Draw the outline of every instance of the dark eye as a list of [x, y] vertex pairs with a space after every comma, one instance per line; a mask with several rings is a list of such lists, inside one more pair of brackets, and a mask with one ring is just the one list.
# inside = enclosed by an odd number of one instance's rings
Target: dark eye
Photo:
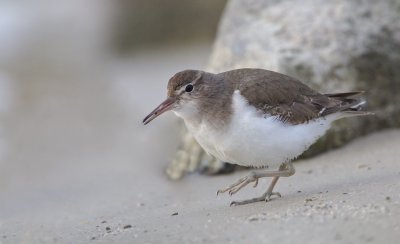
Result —
[[191, 92], [193, 89], [194, 88], [192, 84], [188, 84], [185, 88], [186, 93], [187, 92]]

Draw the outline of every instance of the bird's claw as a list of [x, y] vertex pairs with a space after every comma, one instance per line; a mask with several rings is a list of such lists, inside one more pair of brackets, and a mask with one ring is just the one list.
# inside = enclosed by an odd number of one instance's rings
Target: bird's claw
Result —
[[265, 200], [265, 202], [267, 202], [271, 200], [271, 197], [275, 195], [276, 196], [280, 198], [281, 198], [281, 194], [278, 192], [272, 192], [270, 193], [266, 193]]
[[231, 185], [223, 189], [221, 189], [217, 191], [217, 195], [220, 195], [218, 194], [223, 193], [228, 192], [230, 196], [236, 193], [251, 182], [255, 182], [253, 186], [254, 187], [256, 187], [258, 184], [258, 178], [256, 174], [255, 173], [251, 173], [251, 174], [240, 179], [238, 181]]
[[255, 182], [253, 186], [253, 188], [257, 187], [258, 183], [258, 179], [260, 178], [257, 178], [256, 177]]
[[243, 205], [251, 203], [263, 201], [267, 202], [271, 200], [271, 197], [275, 195], [276, 196], [281, 197], [281, 194], [278, 192], [266, 192], [260, 197], [250, 199], [242, 201], [232, 201], [230, 204], [230, 206], [236, 206]]

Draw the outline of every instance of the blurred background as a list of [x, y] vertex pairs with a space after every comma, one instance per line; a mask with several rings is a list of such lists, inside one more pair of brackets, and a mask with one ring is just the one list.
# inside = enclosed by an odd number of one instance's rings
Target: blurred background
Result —
[[[146, 127], [141, 124], [142, 118], [165, 98], [167, 81], [176, 72], [188, 68], [203, 69], [207, 61], [225, 0], [184, 1], [140, 0], [120, 1], [90, 0], [52, 1], [48, 0], [28, 1], [5, 0], [0, 2], [0, 209], [0, 219], [46, 208], [100, 191], [111, 192], [104, 189], [139, 181], [145, 172], [158, 172], [159, 177], [164, 177], [163, 170], [172, 156], [179, 140], [180, 130], [173, 115], [165, 115], [161, 120]], [[125, 195], [132, 187], [128, 186], [120, 192]]]

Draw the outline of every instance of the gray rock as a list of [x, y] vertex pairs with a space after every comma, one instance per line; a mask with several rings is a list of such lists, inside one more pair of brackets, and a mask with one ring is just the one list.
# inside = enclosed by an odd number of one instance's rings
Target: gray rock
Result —
[[329, 149], [338, 147], [359, 136], [384, 128], [400, 126], [400, 55], [400, 1], [376, 1], [372, 0], [346, 1], [305, 0], [300, 2], [289, 0], [284, 1], [268, 0], [231, 0], [228, 4], [220, 24], [219, 31], [209, 63], [208, 70], [217, 72], [244, 67], [254, 67], [272, 70], [298, 78], [312, 87], [326, 93], [363, 90], [368, 103], [368, 109], [374, 111], [377, 115], [361, 118], [352, 118], [338, 121], [329, 132], [307, 151], [303, 156], [311, 156]]

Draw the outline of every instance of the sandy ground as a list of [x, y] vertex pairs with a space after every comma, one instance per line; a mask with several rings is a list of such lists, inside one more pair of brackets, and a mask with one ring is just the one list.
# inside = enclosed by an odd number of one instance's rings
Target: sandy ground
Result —
[[[14, 206], [7, 208], [16, 210], [5, 214], [1, 220], [2, 243], [85, 243], [89, 242], [110, 243], [320, 243], [398, 243], [400, 236], [400, 173], [399, 160], [400, 130], [389, 130], [362, 138], [343, 148], [309, 160], [296, 162], [297, 173], [293, 177], [280, 181], [277, 187], [284, 197], [266, 203], [262, 202], [245, 206], [229, 207], [229, 200], [247, 198], [261, 194], [268, 182], [261, 182], [256, 189], [248, 188], [231, 197], [215, 195], [216, 190], [246, 173], [242, 172], [227, 176], [207, 177], [192, 175], [179, 182], [169, 182], [156, 167], [132, 167], [123, 174], [108, 173], [85, 182], [76, 182], [67, 186], [50, 186], [41, 193], [47, 197], [39, 196], [35, 193], [28, 193], [20, 199], [9, 204], [19, 204], [18, 209]], [[147, 162], [143, 159], [142, 163], [157, 163], [149, 156]], [[35, 205], [29, 207], [29, 213], [23, 205]], [[46, 198], [47, 202], [37, 200]], [[2, 214], [6, 210], [3, 205]]]
[[[342, 148], [311, 159], [296, 162], [297, 173], [292, 177], [280, 180], [276, 188], [284, 197], [266, 203], [262, 202], [245, 206], [229, 207], [230, 201], [255, 197], [262, 193], [268, 185], [267, 180], [262, 180], [256, 188], [248, 187], [231, 197], [227, 195], [216, 196], [216, 191], [249, 172], [242, 171], [229, 175], [210, 177], [193, 174], [178, 182], [168, 181], [163, 172], [178, 143], [179, 131], [176, 118], [170, 114], [158, 119], [144, 128], [139, 121], [164, 97], [166, 79], [175, 71], [189, 66], [200, 68], [206, 59], [209, 49], [199, 48], [191, 56], [184, 52], [169, 51], [159, 54], [139, 56], [112, 71], [116, 76], [110, 75], [114, 85], [110, 92], [119, 94], [114, 100], [113, 106], [119, 107], [116, 117], [100, 126], [96, 119], [85, 123], [93, 123], [92, 134], [87, 134], [84, 142], [92, 147], [84, 147], [81, 141], [80, 121], [72, 123], [52, 117], [45, 121], [40, 120], [33, 114], [25, 116], [24, 139], [28, 144], [13, 151], [15, 161], [4, 161], [1, 166], [0, 207], [0, 243], [323, 243], [397, 243], [400, 238], [400, 130], [387, 130], [358, 139]], [[63, 122], [68, 135], [56, 139], [52, 136], [58, 130], [50, 126]], [[108, 108], [92, 102], [91, 110]], [[180, 63], [170, 63], [171, 55], [176, 60], [185, 60]], [[148, 68], [149, 61], [161, 69]], [[32, 147], [42, 153], [38, 154], [31, 153]], [[58, 112], [63, 115], [71, 110], [65, 109]], [[80, 114], [85, 114], [84, 105]], [[104, 139], [108, 143], [98, 143]], [[23, 160], [14, 155], [22, 155]]]

